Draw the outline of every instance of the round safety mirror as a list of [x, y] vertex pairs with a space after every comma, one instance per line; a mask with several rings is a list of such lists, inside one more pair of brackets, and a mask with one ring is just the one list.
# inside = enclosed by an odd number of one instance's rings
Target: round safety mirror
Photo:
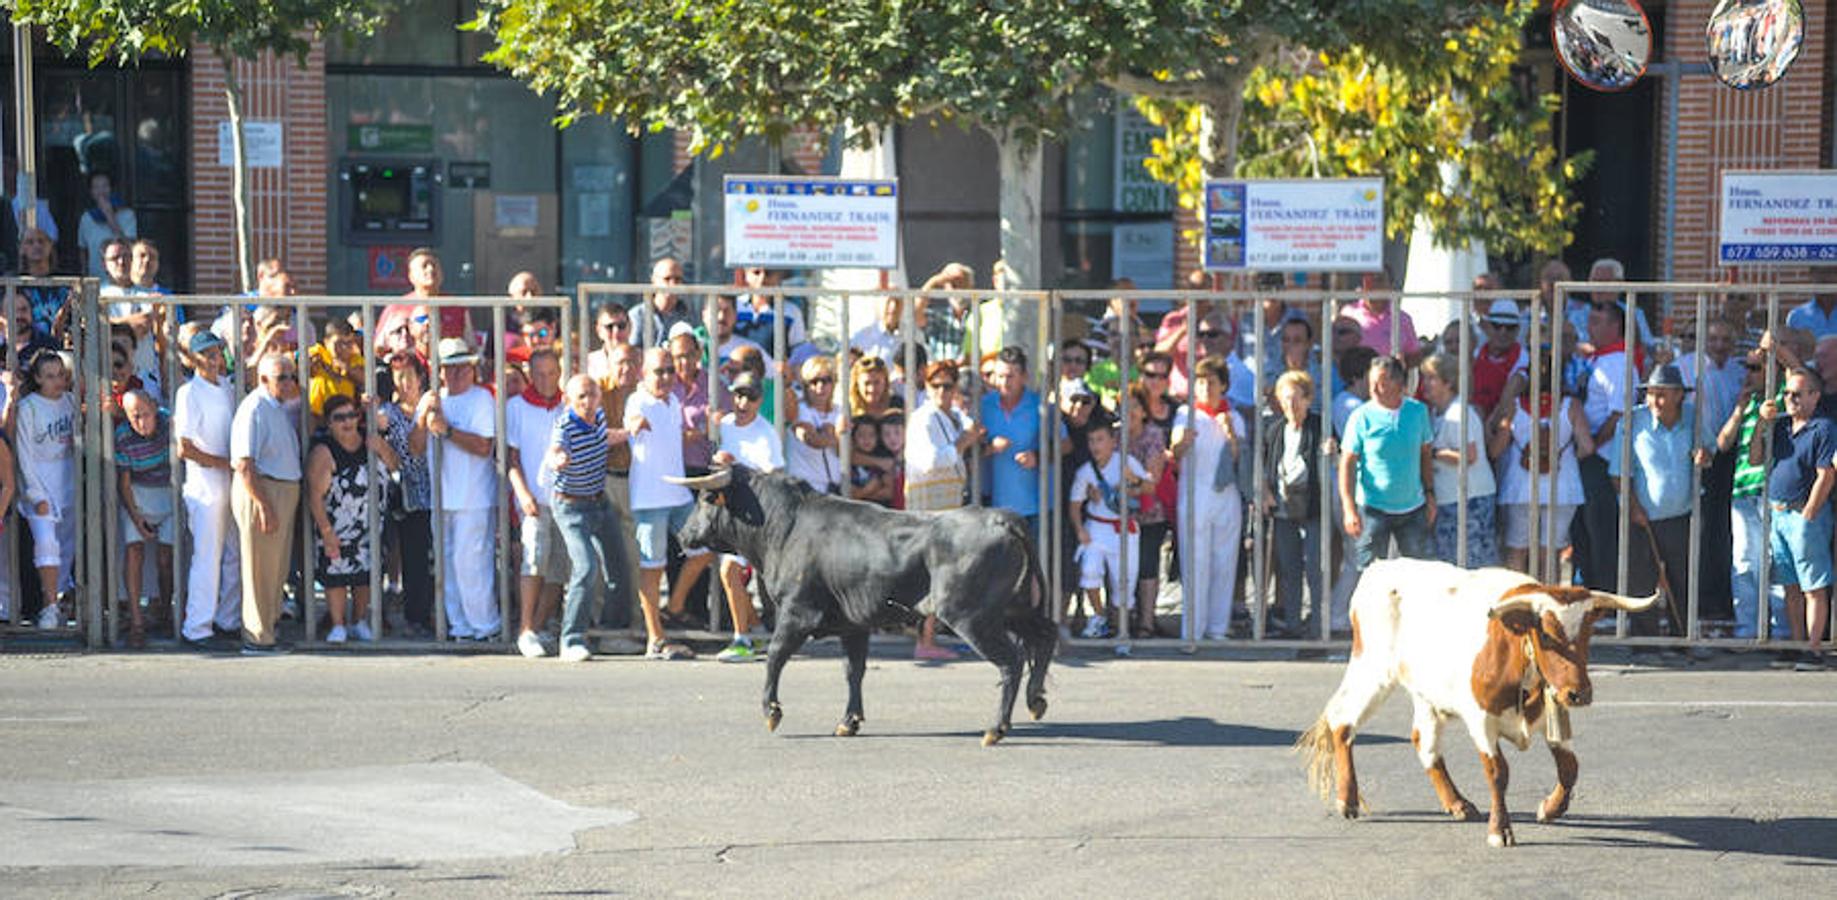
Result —
[[1592, 89], [1609, 92], [1625, 90], [1633, 85], [1645, 72], [1651, 53], [1651, 29], [1643, 8], [1634, 0], [1557, 0], [1552, 17], [1552, 40], [1563, 66], [1574, 79]]
[[1799, 55], [1804, 37], [1804, 12], [1800, 0], [1720, 0], [1710, 17], [1706, 31], [1709, 63], [1717, 78], [1726, 85], [1739, 89], [1765, 88], [1780, 80]]

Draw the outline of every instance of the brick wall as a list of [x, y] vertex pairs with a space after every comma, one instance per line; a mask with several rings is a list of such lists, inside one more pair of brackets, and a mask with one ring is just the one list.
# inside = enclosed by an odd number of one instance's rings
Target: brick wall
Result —
[[[1673, 251], [1673, 277], [1677, 280], [1717, 280], [1726, 274], [1714, 264], [1719, 226], [1719, 173], [1726, 169], [1818, 169], [1823, 156], [1820, 136], [1826, 107], [1823, 71], [1827, 33], [1821, 4], [1809, 4], [1801, 53], [1786, 77], [1769, 89], [1741, 91], [1724, 86], [1711, 75], [1685, 76], [1678, 87], [1677, 142], [1677, 193], [1675, 234], [1666, 234], [1663, 214], [1665, 185], [1660, 172], [1654, 223], [1661, 247], [1669, 240]], [[1673, 58], [1690, 64], [1708, 61], [1704, 31], [1714, 0], [1675, 0], [1668, 6], [1666, 44]], [[1737, 273], [1742, 282], [1796, 282], [1808, 279], [1806, 269], [1751, 268]], [[1661, 113], [1661, 129], [1671, 125]]]
[[[282, 121], [284, 167], [250, 169], [250, 216], [253, 227], [253, 260], [277, 256], [285, 262], [301, 294], [317, 294], [326, 291], [329, 165], [323, 45], [315, 47], [301, 68], [294, 59], [265, 57], [254, 63], [238, 62], [236, 72], [244, 94], [244, 120]], [[228, 118], [223, 69], [215, 54], [199, 49], [191, 56], [192, 187], [195, 215], [192, 234], [196, 290], [202, 294], [239, 291], [235, 251], [232, 168], [218, 164], [218, 123]]]

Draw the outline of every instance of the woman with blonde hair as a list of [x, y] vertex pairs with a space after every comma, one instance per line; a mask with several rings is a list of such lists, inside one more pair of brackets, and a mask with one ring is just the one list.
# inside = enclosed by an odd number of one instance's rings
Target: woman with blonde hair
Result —
[[[1456, 357], [1440, 353], [1424, 361], [1421, 367], [1423, 396], [1432, 411], [1435, 433], [1433, 444], [1435, 495], [1438, 505], [1433, 532], [1436, 556], [1444, 561], [1473, 568], [1496, 566], [1500, 560], [1495, 523], [1496, 486], [1490, 459], [1486, 451], [1486, 432], [1481, 415], [1458, 394], [1458, 363]], [[1466, 515], [1466, 558], [1459, 559], [1462, 458], [1465, 457]]]

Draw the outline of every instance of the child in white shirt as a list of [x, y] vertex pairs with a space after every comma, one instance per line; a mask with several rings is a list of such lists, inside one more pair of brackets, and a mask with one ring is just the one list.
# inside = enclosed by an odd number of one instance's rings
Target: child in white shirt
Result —
[[1091, 460], [1077, 468], [1071, 488], [1072, 518], [1079, 542], [1080, 584], [1094, 613], [1082, 635], [1090, 639], [1109, 635], [1102, 592], [1107, 576], [1110, 600], [1119, 607], [1118, 617], [1134, 607], [1134, 591], [1123, 580], [1122, 556], [1126, 553], [1131, 579], [1140, 573], [1139, 540], [1136, 522], [1130, 521], [1126, 542], [1123, 537], [1120, 509], [1129, 496], [1140, 497], [1150, 493], [1154, 487], [1141, 463], [1126, 454], [1116, 453], [1118, 439], [1113, 426], [1093, 428], [1087, 437]]

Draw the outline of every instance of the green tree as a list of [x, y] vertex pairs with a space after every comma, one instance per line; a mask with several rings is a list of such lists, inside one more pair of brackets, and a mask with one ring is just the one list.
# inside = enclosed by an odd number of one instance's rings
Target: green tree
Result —
[[243, 291], [253, 290], [251, 278], [252, 233], [248, 217], [248, 191], [242, 111], [243, 97], [233, 63], [237, 60], [255, 60], [264, 52], [292, 56], [302, 64], [313, 43], [329, 33], [344, 30], [370, 34], [390, 7], [391, 0], [169, 0], [5, 0], [15, 24], [40, 26], [65, 53], [82, 53], [92, 67], [110, 62], [133, 66], [148, 55], [181, 56], [203, 47], [215, 55], [223, 64], [234, 147], [234, 206], [236, 219], [238, 272]]
[[[1526, 21], [1538, 5], [1534, 0], [1509, 0], [1501, 5], [1438, 10], [1440, 3], [1360, 3], [1374, 17], [1356, 27], [1270, 34], [1257, 51], [1245, 54], [1257, 65], [1180, 77], [1165, 71], [1154, 77], [1120, 79], [1143, 94], [1137, 105], [1168, 132], [1147, 167], [1158, 179], [1176, 186], [1183, 206], [1194, 207], [1207, 176], [1385, 176], [1388, 234], [1407, 234], [1418, 215], [1426, 217], [1437, 242], [1455, 247], [1477, 238], [1501, 254], [1555, 253], [1568, 243], [1579, 208], [1570, 190], [1590, 162], [1587, 154], [1562, 160], [1550, 139], [1549, 117], [1556, 98], [1529, 96], [1513, 77]], [[1203, 96], [1192, 91], [1195, 83], [1218, 89]], [[1393, 30], [1401, 21], [1418, 21], [1414, 29]], [[1444, 178], [1442, 164], [1450, 165], [1454, 178]]]

